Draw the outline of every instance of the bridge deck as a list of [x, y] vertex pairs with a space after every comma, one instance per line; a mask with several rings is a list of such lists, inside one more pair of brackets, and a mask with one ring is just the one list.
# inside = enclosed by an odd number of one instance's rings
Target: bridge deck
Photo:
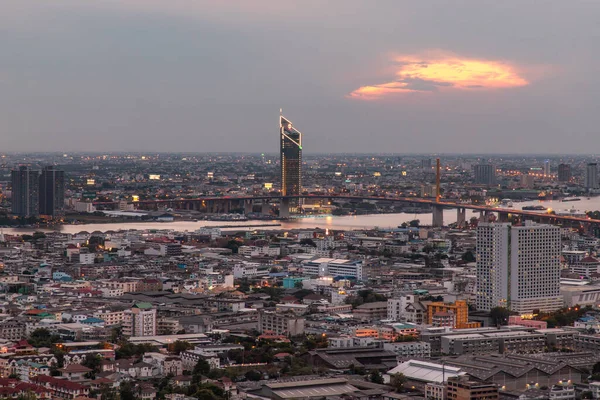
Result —
[[[367, 196], [335, 195], [323, 195], [313, 194], [311, 195], [285, 196], [241, 196], [237, 197], [231, 196], [219, 196], [191, 198], [149, 200], [145, 200], [136, 202], [128, 201], [129, 204], [149, 205], [158, 204], [171, 204], [197, 202], [218, 201], [269, 200], [294, 199], [334, 199], [365, 201], [384, 201], [423, 204], [448, 208], [461, 208], [486, 212], [494, 212], [512, 214], [531, 217], [539, 217], [564, 221], [600, 224], [600, 220], [570, 216], [562, 216], [550, 214], [540, 213], [533, 211], [499, 208], [462, 203], [448, 202], [442, 201], [438, 202], [434, 199], [429, 199], [406, 197], [391, 198], [387, 197]], [[94, 205], [113, 204], [117, 202], [95, 202]]]

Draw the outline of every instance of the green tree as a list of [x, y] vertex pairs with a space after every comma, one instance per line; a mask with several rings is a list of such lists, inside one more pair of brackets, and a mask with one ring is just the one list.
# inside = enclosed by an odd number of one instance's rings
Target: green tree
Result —
[[184, 341], [178, 340], [173, 343], [172, 348], [172, 352], [179, 355], [179, 354], [183, 352], [191, 349], [195, 347], [190, 343], [186, 341]]
[[86, 377], [91, 379], [95, 379], [95, 374], [100, 372], [100, 369], [102, 358], [100, 355], [88, 355], [81, 364], [93, 370], [89, 372]]
[[210, 365], [205, 359], [201, 358], [200, 358], [194, 367], [193, 371], [193, 375], [205, 375], [209, 373], [210, 371]]
[[307, 238], [300, 240], [300, 242], [301, 245], [306, 245], [314, 247], [316, 247], [316, 243], [310, 238]]
[[366, 372], [363, 366], [358, 366], [358, 367], [353, 364], [352, 364], [349, 366], [349, 370], [351, 374], [360, 375], [365, 375]]
[[36, 396], [35, 392], [29, 390], [24, 393], [20, 394], [17, 398], [17, 400], [36, 400], [37, 398], [37, 394]]
[[141, 356], [148, 352], [157, 352], [158, 348], [150, 344], [133, 344], [125, 340], [119, 342], [119, 346], [115, 353], [117, 359], [125, 358], [129, 358], [133, 356]]
[[315, 294], [313, 290], [305, 289], [301, 289], [294, 293], [294, 297], [301, 300], [305, 297], [311, 294]]
[[246, 379], [250, 380], [251, 381], [259, 381], [261, 378], [262, 380], [262, 373], [256, 370], [249, 370], [245, 375]]
[[474, 262], [476, 261], [476, 257], [474, 255], [472, 251], [469, 250], [464, 253], [463, 253], [462, 257], [461, 257], [463, 261], [469, 263]]
[[37, 239], [42, 239], [46, 238], [46, 237], [45, 233], [38, 231], [37, 231], [33, 233], [32, 238], [35, 241], [39, 240]]
[[190, 391], [189, 393], [194, 397], [201, 398], [198, 393], [205, 391], [209, 391], [215, 398], [220, 399], [224, 398], [225, 394], [224, 390], [220, 387], [212, 383], [205, 383], [198, 385], [198, 387], [195, 392]]
[[398, 393], [404, 391], [404, 386], [407, 382], [407, 378], [401, 373], [396, 373], [391, 376], [390, 383]]
[[498, 326], [503, 325], [508, 325], [508, 319], [510, 315], [510, 311], [507, 308], [503, 307], [494, 307], [494, 308], [490, 310], [490, 316], [492, 320], [494, 325]]
[[232, 250], [233, 254], [237, 254], [240, 246], [240, 243], [236, 240], [230, 240], [225, 246], [225, 248], [228, 248]]
[[433, 246], [429, 244], [428, 244], [423, 247], [422, 251], [428, 254], [434, 252], [435, 250]]
[[121, 327], [115, 327], [111, 329], [111, 334], [110, 339], [111, 343], [117, 343], [122, 336], [122, 331]]
[[98, 391], [99, 397], [101, 400], [118, 400], [118, 394], [116, 389], [111, 387], [110, 386], [106, 384], [102, 384], [99, 389]]
[[122, 382], [120, 386], [119, 394], [120, 396], [120, 400], [135, 400], [136, 397], [131, 383], [129, 382]]
[[596, 210], [597, 211], [589, 211], [586, 213], [589, 218], [594, 219], [600, 219], [600, 211]]
[[307, 348], [308, 350], [312, 350], [318, 348], [326, 348], [328, 345], [328, 340], [326, 334], [318, 335], [310, 334], [312, 335], [307, 335], [303, 343], [303, 346]]
[[32, 346], [37, 347], [52, 347], [52, 345], [60, 341], [60, 338], [56, 335], [52, 335], [48, 329], [44, 328], [38, 328], [33, 331], [28, 339], [28, 341]]
[[398, 335], [394, 341], [397, 342], [411, 342], [419, 340], [414, 336], [410, 335]]
[[244, 293], [249, 293], [250, 291], [250, 286], [249, 282], [247, 278], [241, 278], [238, 284], [238, 290]]
[[207, 389], [201, 389], [195, 393], [193, 397], [194, 397], [200, 400], [220, 400], [220, 398], [214, 394], [211, 390]]
[[373, 383], [382, 384], [384, 383], [384, 381], [383, 377], [379, 371], [377, 370], [372, 370], [369, 376], [369, 381]]
[[416, 219], [415, 220], [411, 220], [409, 223], [409, 226], [412, 227], [419, 227], [420, 225], [420, 220]]
[[[53, 365], [53, 367], [58, 368], [63, 368], [64, 366], [64, 358], [66, 354], [66, 352], [60, 348], [55, 347], [52, 352], [57, 361], [55, 365]], [[57, 372], [56, 370], [57, 374], [52, 376], [54, 376], [59, 375], [58, 370]], [[51, 372], [52, 374], [52, 370], [51, 368]]]

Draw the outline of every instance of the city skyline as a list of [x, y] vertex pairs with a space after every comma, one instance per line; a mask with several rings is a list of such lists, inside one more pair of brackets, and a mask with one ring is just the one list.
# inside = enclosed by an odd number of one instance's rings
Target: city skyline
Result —
[[12, 2], [1, 16], [6, 61], [0, 69], [3, 151], [100, 151], [180, 152], [184, 151], [276, 153], [276, 143], [269, 139], [274, 128], [273, 115], [281, 107], [311, 135], [305, 144], [306, 153], [380, 153], [409, 154], [456, 153], [473, 154], [584, 154], [600, 142], [596, 135], [598, 95], [593, 77], [600, 59], [593, 49], [597, 28], [593, 17], [600, 9], [600, 4], [580, 1], [566, 3], [554, 1], [541, 6], [533, 2], [488, 3], [466, 0], [453, 5], [446, 2], [347, 1], [343, 3], [258, 1], [251, 5], [241, 2], [178, 1], [166, 3], [157, 1], [97, 2], [92, 6], [69, 0], [48, 3]]

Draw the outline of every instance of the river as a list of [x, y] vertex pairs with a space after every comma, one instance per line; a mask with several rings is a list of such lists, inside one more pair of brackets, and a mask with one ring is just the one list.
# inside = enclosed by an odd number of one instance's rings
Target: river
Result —
[[[205, 226], [230, 226], [272, 224], [281, 223], [281, 226], [269, 226], [262, 228], [254, 228], [240, 227], [240, 230], [259, 229], [265, 230], [327, 228], [333, 230], [350, 230], [367, 229], [375, 227], [384, 228], [393, 228], [417, 218], [423, 225], [430, 225], [432, 221], [432, 213], [418, 214], [395, 213], [393, 214], [378, 214], [354, 216], [338, 216], [298, 218], [291, 221], [237, 221], [233, 222], [221, 221], [196, 221], [152, 222], [108, 223], [73, 225], [64, 225], [53, 229], [11, 228], [3, 228], [1, 232], [11, 234], [27, 234], [36, 231], [59, 231], [65, 233], [75, 233], [83, 231], [91, 232], [96, 231], [104, 232], [110, 230], [114, 231], [131, 229], [140, 230], [156, 230], [193, 231]], [[581, 211], [589, 211], [600, 210], [600, 197], [594, 197], [590, 198], [582, 197], [580, 201], [564, 202], [554, 200], [546, 201], [515, 202], [513, 208], [520, 209], [524, 206], [537, 205], [542, 205], [558, 212], [574, 208]], [[444, 210], [444, 222], [448, 224], [456, 221], [456, 210]], [[474, 216], [479, 216], [479, 212], [475, 213], [467, 209], [467, 220]]]

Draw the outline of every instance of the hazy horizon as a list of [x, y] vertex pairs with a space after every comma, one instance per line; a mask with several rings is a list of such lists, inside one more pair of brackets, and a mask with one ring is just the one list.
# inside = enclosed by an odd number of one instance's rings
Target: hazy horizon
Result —
[[98, 0], [90, 4], [74, 0], [57, 0], [42, 3], [31, 0], [8, 1], [0, 15], [0, 138], [0, 152], [23, 153], [41, 152], [234, 153], [277, 153], [279, 108], [303, 133], [305, 154], [476, 155], [595, 156], [589, 150], [600, 146], [600, 83], [593, 77], [600, 66], [598, 49], [600, 2], [554, 0], [542, 3], [531, 0], [498, 2], [481, 0], [434, 1], [364, 0], [243, 1], [177, 0]]

